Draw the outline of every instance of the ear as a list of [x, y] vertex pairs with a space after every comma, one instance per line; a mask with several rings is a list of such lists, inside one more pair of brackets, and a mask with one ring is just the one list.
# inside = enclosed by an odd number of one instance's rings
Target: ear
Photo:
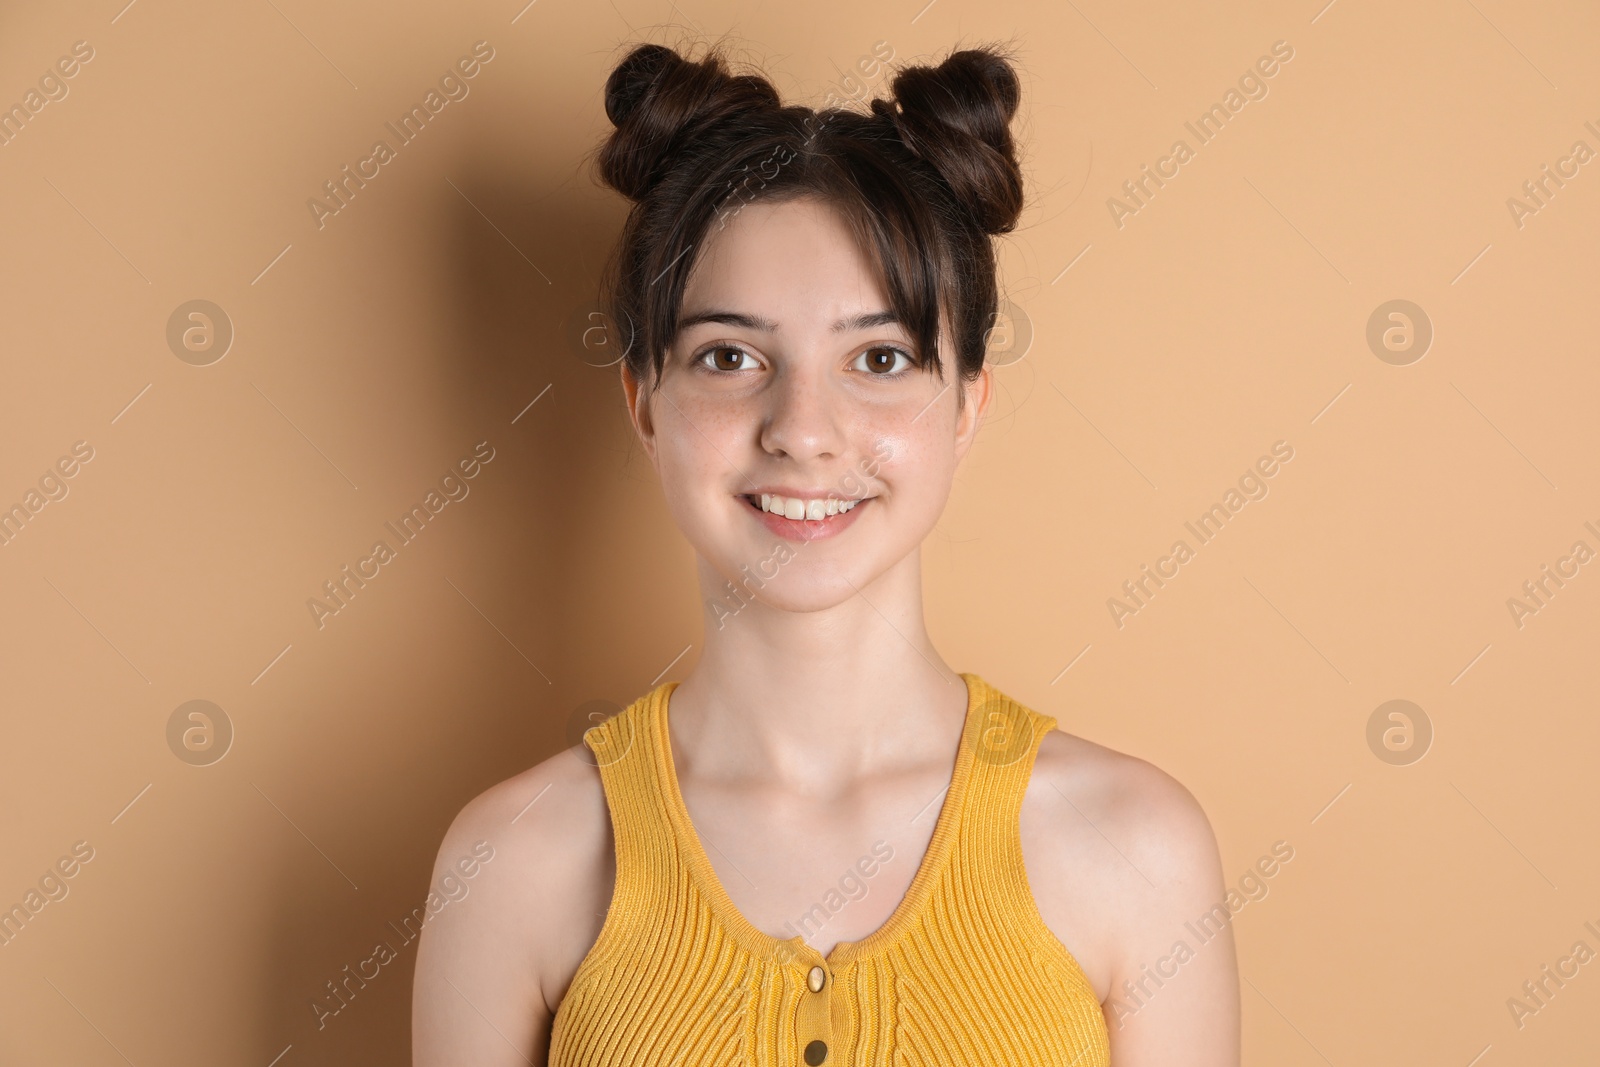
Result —
[[958, 462], [964, 457], [982, 424], [983, 418], [993, 393], [994, 381], [993, 366], [986, 361], [976, 378], [962, 386], [962, 403], [958, 412], [955, 429], [956, 437], [956, 458]]
[[650, 397], [649, 392], [634, 374], [628, 363], [624, 360], [620, 365], [621, 380], [630, 419], [644, 449], [653, 465], [656, 459], [655, 434], [649, 403]]

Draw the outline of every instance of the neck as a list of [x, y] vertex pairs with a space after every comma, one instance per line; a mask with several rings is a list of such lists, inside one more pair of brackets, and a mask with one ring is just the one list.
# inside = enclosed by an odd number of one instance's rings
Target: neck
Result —
[[952, 757], [967, 707], [967, 687], [933, 647], [924, 624], [919, 551], [900, 563], [830, 608], [807, 612], [778, 609], [742, 593], [743, 601], [731, 598], [722, 579], [702, 560], [699, 570], [703, 602], [707, 604], [705, 639], [698, 661], [672, 696], [670, 710], [674, 746], [688, 772], [715, 778], [761, 778], [805, 792], [832, 792], [868, 775]]

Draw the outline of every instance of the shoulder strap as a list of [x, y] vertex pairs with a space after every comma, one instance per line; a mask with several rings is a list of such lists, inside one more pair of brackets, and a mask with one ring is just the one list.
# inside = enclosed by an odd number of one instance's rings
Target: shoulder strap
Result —
[[972, 771], [961, 824], [961, 850], [966, 860], [977, 864], [981, 870], [997, 873], [1025, 893], [1027, 885], [1021, 859], [1019, 821], [1022, 801], [1030, 780], [1037, 752], [1044, 735], [1055, 728], [1057, 719], [1030, 709], [973, 675], [977, 701]]
[[644, 913], [636, 904], [653, 896], [662, 879], [676, 883], [679, 872], [672, 869], [679, 859], [663, 803], [654, 747], [657, 741], [654, 726], [659, 703], [677, 682], [666, 682], [635, 700], [622, 711], [584, 732], [582, 738], [600, 773], [615, 843], [616, 871], [612, 905], [596, 946], [622, 935], [613, 920], [620, 916], [636, 917]]

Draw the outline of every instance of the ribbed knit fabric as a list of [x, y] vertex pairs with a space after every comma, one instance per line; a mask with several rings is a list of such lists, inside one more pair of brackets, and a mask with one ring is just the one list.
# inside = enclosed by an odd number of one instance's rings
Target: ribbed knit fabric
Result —
[[[615, 892], [597, 941], [580, 965], [553, 1021], [549, 1067], [795, 1067], [1107, 1067], [1108, 1036], [1100, 1005], [1076, 960], [1043, 922], [1027, 884], [1019, 833], [1020, 806], [1040, 741], [1056, 721], [1014, 702], [973, 674], [962, 673], [969, 693], [966, 726], [932, 839], [906, 895], [882, 927], [858, 942], [840, 942], [826, 958], [798, 936], [777, 939], [758, 929], [736, 910], [712, 868], [682, 801], [667, 730], [669, 696], [679, 683], [665, 682], [583, 736], [599, 765], [618, 850]], [[820, 901], [824, 917], [846, 902], [833, 890]]]

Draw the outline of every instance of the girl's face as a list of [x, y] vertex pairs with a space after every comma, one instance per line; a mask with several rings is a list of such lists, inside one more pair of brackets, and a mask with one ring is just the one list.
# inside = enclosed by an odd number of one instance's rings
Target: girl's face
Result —
[[[722, 581], [780, 611], [815, 611], [841, 603], [901, 562], [919, 565], [917, 550], [942, 513], [957, 465], [974, 437], [990, 394], [991, 370], [967, 385], [964, 405], [952, 355], [943, 349], [944, 381], [922, 358], [893, 314], [867, 256], [834, 209], [810, 198], [742, 206], [723, 229], [710, 228], [684, 291], [680, 334], [665, 359], [659, 390], [647, 390], [623, 368], [623, 382], [635, 428], [662, 481], [665, 497], [679, 527], [712, 571], [708, 599], [722, 595]], [[843, 503], [848, 510], [817, 518]]]

